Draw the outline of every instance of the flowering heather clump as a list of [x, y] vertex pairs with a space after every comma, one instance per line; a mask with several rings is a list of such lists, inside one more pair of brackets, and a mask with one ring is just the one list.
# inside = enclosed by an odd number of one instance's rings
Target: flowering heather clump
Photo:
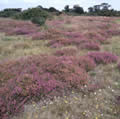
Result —
[[57, 20], [47, 21], [47, 23], [50, 27], [54, 27], [52, 26], [56, 27], [60, 27], [64, 24], [64, 20], [59, 20], [55, 19]]
[[8, 115], [11, 115], [16, 113], [20, 111], [28, 100], [36, 98], [39, 99], [44, 96], [49, 96], [49, 97], [53, 96], [57, 94], [60, 95], [64, 89], [79, 88], [87, 83], [88, 74], [87, 73], [83, 68], [82, 66], [85, 59], [78, 62], [82, 62], [78, 66], [76, 58], [72, 56], [64, 56], [58, 57], [54, 56], [42, 55], [40, 56], [33, 56], [16, 60], [5, 62], [0, 63], [0, 115], [3, 119], [7, 119]]
[[[39, 31], [40, 29], [40, 28], [28, 21], [19, 21], [21, 20], [17, 21], [19, 20], [5, 19], [0, 19], [0, 32], [3, 32], [7, 34], [8, 35], [30, 35]], [[4, 25], [3, 23], [4, 21]]]
[[22, 27], [24, 28], [16, 28], [6, 33], [8, 35], [27, 35], [31, 34], [35, 32], [34, 29], [29, 29]]
[[81, 56], [79, 57], [78, 58], [78, 65], [87, 71], [89, 71], [95, 68], [96, 66], [96, 65], [93, 59], [90, 58], [86, 56]]
[[66, 49], [58, 50], [53, 54], [56, 56], [64, 56], [62, 55], [68, 56], [72, 56], [76, 55], [77, 51], [75, 48], [64, 48]]
[[113, 36], [120, 35], [120, 30], [118, 29], [111, 29], [107, 31], [107, 32], [109, 36]]
[[107, 64], [117, 62], [118, 58], [117, 56], [111, 53], [107, 52], [91, 52], [87, 54], [89, 55], [88, 56], [93, 59], [96, 63], [101, 64], [99, 63]]
[[55, 40], [54, 39], [63, 37], [63, 33], [62, 30], [60, 30], [53, 28], [49, 28], [47, 31], [46, 35], [47, 39], [51, 40]]
[[65, 32], [64, 35], [69, 38], [79, 38], [84, 36], [79, 32]]
[[103, 39], [103, 36], [105, 41], [107, 38], [111, 38], [110, 34], [109, 36], [108, 33], [106, 31], [102, 30], [98, 30], [97, 33], [100, 34], [100, 35]]
[[33, 33], [32, 38], [34, 40], [47, 40], [46, 37], [46, 33], [42, 32], [38, 32], [34, 34]]
[[92, 43], [85, 43], [81, 46], [83, 49], [94, 50], [100, 50], [100, 44], [99, 43], [95, 43], [91, 42]]
[[63, 38], [62, 37], [60, 38], [54, 39], [49, 41], [47, 45], [51, 47], [55, 48], [63, 46], [70, 45], [69, 39]]
[[103, 34], [103, 36], [101, 35], [97, 32], [89, 32], [84, 34], [89, 40], [93, 41], [94, 39], [94, 42], [103, 44], [108, 42], [106, 36], [105, 38]]
[[[51, 40], [49, 41], [48, 46], [54, 47], [58, 46], [59, 43], [59, 46], [75, 45], [77, 46], [82, 45], [80, 44], [84, 43], [88, 41], [87, 39], [83, 37], [79, 38], [69, 38], [59, 37], [61, 38], [57, 38], [53, 40]], [[57, 45], [56, 46], [56, 44], [57, 44]]]

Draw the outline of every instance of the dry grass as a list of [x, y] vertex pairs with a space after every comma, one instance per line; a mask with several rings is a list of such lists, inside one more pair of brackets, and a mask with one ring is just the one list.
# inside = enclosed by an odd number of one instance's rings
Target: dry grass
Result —
[[120, 56], [120, 37], [119, 36], [115, 36], [117, 37], [113, 37], [110, 41], [112, 42], [109, 44], [103, 45], [103, 46], [102, 50], [111, 52], [119, 56]]
[[46, 46], [48, 45], [46, 45], [48, 41], [44, 40], [46, 41], [38, 40], [33, 40], [29, 37], [30, 38], [27, 38], [23, 36], [5, 36], [4, 34], [0, 34], [0, 59], [3, 60], [10, 59], [19, 58], [25, 56], [35, 55], [40, 54], [51, 54], [55, 52], [56, 50], [60, 49], [69, 48], [73, 48], [77, 49], [78, 53], [78, 55], [83, 55], [87, 54], [88, 50], [82, 50], [82, 51], [78, 49], [76, 48], [78, 47], [70, 45], [68, 46], [64, 46], [60, 48], [51, 48]]
[[11, 59], [18, 58], [23, 56], [27, 56], [37, 54], [41, 54], [45, 53], [48, 54], [52, 53], [54, 49], [52, 49], [44, 45], [48, 42], [46, 41], [41, 41], [37, 40], [39, 41], [36, 40], [34, 41], [29, 38], [24, 37], [20, 36], [19, 37], [9, 36], [5, 36], [4, 34], [0, 34], [0, 59], [2, 60], [6, 59], [10, 59], [13, 58]]

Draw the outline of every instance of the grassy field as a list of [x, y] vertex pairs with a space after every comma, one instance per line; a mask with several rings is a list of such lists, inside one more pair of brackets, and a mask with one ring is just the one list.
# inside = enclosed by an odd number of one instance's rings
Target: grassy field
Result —
[[[88, 76], [88, 82], [79, 88], [76, 89], [76, 83], [69, 90], [62, 93], [62, 96], [55, 95], [52, 99], [44, 97], [42, 97], [38, 100], [34, 100], [37, 96], [35, 95], [28, 100], [27, 103], [24, 103], [24, 110], [18, 113], [9, 111], [4, 114], [10, 113], [9, 116], [10, 119], [120, 119], [120, 71], [118, 67], [119, 60], [120, 56], [120, 32], [118, 32], [120, 28], [119, 24], [120, 22], [120, 18], [116, 18], [90, 17], [76, 17], [62, 16], [54, 18], [52, 21], [47, 21], [46, 26], [41, 28], [43, 33], [44, 38], [41, 38], [41, 34], [36, 36], [35, 37], [36, 33], [30, 34], [21, 35], [17, 35], [17, 32], [12, 32], [12, 35], [5, 35], [9, 32], [5, 27], [3, 32], [1, 26], [0, 29], [0, 79], [1, 87], [0, 92], [2, 92], [4, 96], [7, 96], [7, 92], [3, 93], [1, 89], [9, 84], [9, 80], [13, 79], [11, 72], [15, 70], [22, 72], [21, 64], [26, 66], [34, 64], [36, 61], [39, 67], [37, 70], [44, 67], [47, 72], [46, 67], [50, 66], [52, 67], [49, 72], [53, 76], [55, 75], [51, 70], [57, 66], [53, 67], [53, 65], [58, 60], [59, 62], [59, 55], [55, 57], [55, 62], [50, 60], [54, 60], [54, 58], [49, 60], [49, 56], [54, 56], [56, 52], [62, 54], [63, 56], [69, 58], [65, 62], [71, 58], [79, 57], [81, 58], [83, 56], [87, 58], [88, 53], [101, 52], [105, 52], [114, 54], [118, 59], [117, 63], [116, 61], [108, 62], [113, 59], [111, 59], [101, 63], [103, 59], [96, 63], [96, 67], [86, 72]], [[66, 76], [68, 75], [75, 77], [69, 73], [72, 71], [66, 68], [61, 70], [57, 69], [55, 70], [63, 72]], [[46, 54], [48, 59], [45, 63], [37, 57], [43, 54]], [[26, 58], [24, 62], [20, 61], [21, 65], [12, 63], [10, 62], [15, 62], [22, 58]], [[29, 56], [32, 57], [32, 63], [27, 65], [27, 60], [29, 64]], [[28, 92], [24, 94], [20, 93], [19, 95], [26, 96], [31, 96]], [[31, 80], [31, 76], [28, 79], [28, 83], [24, 85], [29, 85], [29, 80]], [[8, 27], [14, 29], [13, 25]], [[16, 73], [16, 74], [19, 79], [20, 75]], [[6, 119], [9, 118], [6, 116], [2, 116]], [[65, 54], [64, 49], [68, 49]], [[34, 78], [34, 73], [30, 73]], [[55, 76], [60, 74], [58, 71]], [[66, 83], [68, 80], [66, 77], [65, 79]], [[54, 79], [61, 81], [58, 76], [58, 79]], [[44, 63], [39, 66], [42, 61]], [[64, 62], [60, 62], [61, 66]], [[68, 67], [66, 63], [64, 67]], [[1, 71], [3, 67], [5, 71]], [[23, 82], [27, 79], [23, 78]], [[25, 87], [26, 91], [29, 87]], [[5, 21], [0, 20], [1, 23]], [[111, 29], [110, 33], [107, 31]], [[79, 69], [77, 66], [75, 70]], [[22, 76], [27, 75], [23, 73]], [[37, 62], [38, 59], [41, 62]], [[48, 60], [48, 66], [46, 65]], [[23, 70], [27, 72], [27, 69]], [[80, 74], [79, 77], [83, 77]], [[6, 79], [5, 76], [9, 76]], [[75, 51], [76, 55], [74, 57]], [[68, 66], [71, 66], [70, 63]], [[42, 74], [38, 75], [41, 76]], [[8, 64], [5, 63], [8, 62]]]

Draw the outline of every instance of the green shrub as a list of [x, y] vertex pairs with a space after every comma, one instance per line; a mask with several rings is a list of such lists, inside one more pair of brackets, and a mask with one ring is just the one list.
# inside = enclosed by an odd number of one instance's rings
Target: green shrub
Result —
[[18, 19], [26, 20], [30, 20], [35, 17], [42, 17], [46, 19], [50, 17], [51, 15], [47, 12], [43, 10], [40, 8], [30, 8], [26, 10], [25, 10], [19, 14], [15, 15], [15, 18]]
[[40, 26], [45, 24], [46, 19], [43, 17], [34, 17], [31, 19], [32, 23], [40, 25]]
[[5, 9], [2, 11], [0, 11], [0, 17], [13, 17], [13, 16], [18, 14], [21, 13], [21, 9], [17, 8], [19, 9], [15, 8], [17, 9], [12, 9], [8, 8], [10, 9]]

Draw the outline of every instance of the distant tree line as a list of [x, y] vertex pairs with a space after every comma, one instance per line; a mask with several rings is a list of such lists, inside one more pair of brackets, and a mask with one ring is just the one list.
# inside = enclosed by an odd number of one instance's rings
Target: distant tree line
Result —
[[78, 5], [74, 5], [73, 8], [70, 8], [69, 5], [66, 5], [64, 8], [63, 12], [68, 13], [66, 14], [77, 15], [84, 14], [85, 13], [83, 7], [81, 7]]
[[0, 17], [11, 17], [21, 12], [23, 10], [20, 8], [8, 8], [6, 9], [5, 9], [1, 11], [0, 12]]
[[41, 25], [43, 25], [45, 23], [46, 19], [50, 18], [54, 15], [59, 15], [63, 13], [69, 15], [86, 15], [90, 16], [88, 15], [95, 16], [120, 16], [120, 11], [115, 10], [110, 7], [112, 6], [107, 3], [103, 3], [99, 5], [94, 5], [93, 7], [89, 7], [88, 10], [88, 12], [84, 12], [86, 11], [82, 7], [78, 5], [74, 5], [73, 8], [70, 8], [69, 5], [66, 5], [62, 11], [60, 11], [53, 7], [47, 8], [45, 8], [40, 5], [34, 8], [29, 8], [25, 10], [23, 10], [20, 8], [8, 8], [1, 11], [0, 12], [0, 17], [6, 17], [4, 18], [10, 17], [16, 19], [26, 20], [30, 20], [34, 23]]
[[99, 5], [94, 5], [93, 7], [89, 7], [88, 9], [88, 13], [86, 14], [90, 15], [101, 16], [120, 16], [120, 11], [115, 10], [110, 7], [112, 6], [107, 3], [103, 3]]
[[89, 7], [88, 10], [88, 12], [85, 12], [82, 6], [81, 8], [79, 5], [74, 5], [72, 9], [70, 9], [69, 5], [67, 5], [65, 6], [63, 11], [68, 14], [73, 14], [73, 16], [76, 12], [78, 16], [79, 15], [82, 15], [80, 14], [84, 15], [99, 16], [120, 16], [120, 11], [119, 11], [112, 9], [111, 10], [111, 5], [110, 5], [107, 3], [102, 3], [99, 5], [94, 5], [93, 7]]
[[60, 15], [61, 13], [61, 12], [53, 7], [47, 8], [43, 8], [43, 7], [39, 5], [40, 6], [38, 6], [34, 8], [29, 8], [25, 10], [23, 10], [20, 8], [13, 8], [15, 9], [11, 8], [8, 8], [1, 11], [0, 12], [0, 17], [4, 17], [6, 18], [10, 17], [16, 19], [26, 20], [30, 20], [34, 23], [38, 24], [39, 25], [43, 25], [45, 23], [46, 19], [51, 18], [52, 18], [53, 15]]

